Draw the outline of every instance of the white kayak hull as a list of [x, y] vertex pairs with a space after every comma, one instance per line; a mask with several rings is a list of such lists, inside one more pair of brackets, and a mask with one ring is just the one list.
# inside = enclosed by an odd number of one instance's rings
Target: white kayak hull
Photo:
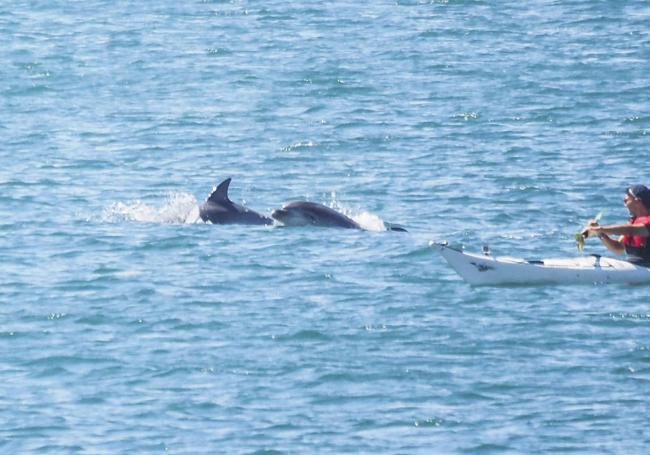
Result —
[[457, 273], [471, 285], [524, 285], [559, 284], [627, 283], [632, 284], [650, 283], [650, 268], [638, 265], [622, 260], [594, 255], [569, 258], [555, 258], [532, 261], [528, 260], [508, 257], [494, 257], [482, 254], [467, 253], [443, 244], [435, 244], [434, 246]]

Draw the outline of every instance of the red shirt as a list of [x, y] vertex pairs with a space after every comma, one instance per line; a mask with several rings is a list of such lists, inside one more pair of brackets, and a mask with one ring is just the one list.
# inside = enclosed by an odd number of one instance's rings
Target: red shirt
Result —
[[[650, 242], [648, 242], [648, 237], [636, 235], [623, 235], [622, 242], [628, 255], [636, 256], [650, 261]], [[650, 232], [650, 215], [646, 216], [634, 217], [629, 223], [633, 225], [644, 224]]]

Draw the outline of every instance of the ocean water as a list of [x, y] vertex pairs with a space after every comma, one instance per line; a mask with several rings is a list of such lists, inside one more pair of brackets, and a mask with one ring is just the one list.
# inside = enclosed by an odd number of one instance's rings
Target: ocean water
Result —
[[[376, 2], [236, 1], [0, 1], [0, 453], [339, 454], [343, 453], [440, 454], [649, 453], [650, 286], [611, 285], [474, 288], [464, 283], [428, 245], [442, 239], [475, 252], [488, 243], [496, 254], [529, 257], [577, 255], [572, 235], [591, 217], [605, 208], [604, 223], [624, 222], [623, 190], [631, 183], [650, 183], [650, 8], [645, 1], [380, 1]], [[216, 183], [232, 176], [231, 199], [266, 214], [292, 199], [308, 199], [337, 208], [360, 222], [368, 231], [211, 225], [199, 221], [196, 208]], [[409, 233], [383, 232], [383, 222], [403, 224]], [[606, 253], [596, 241], [589, 241], [585, 253]]]

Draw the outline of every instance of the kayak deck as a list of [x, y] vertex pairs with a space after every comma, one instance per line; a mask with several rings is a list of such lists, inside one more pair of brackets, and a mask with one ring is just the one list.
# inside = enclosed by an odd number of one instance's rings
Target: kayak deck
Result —
[[644, 283], [650, 283], [650, 268], [617, 259], [596, 255], [567, 258], [552, 258], [536, 260], [531, 260], [509, 257], [495, 257], [485, 254], [467, 253], [444, 244], [432, 244], [449, 264], [464, 280], [473, 285], [515, 285], [625, 283], [635, 284]]

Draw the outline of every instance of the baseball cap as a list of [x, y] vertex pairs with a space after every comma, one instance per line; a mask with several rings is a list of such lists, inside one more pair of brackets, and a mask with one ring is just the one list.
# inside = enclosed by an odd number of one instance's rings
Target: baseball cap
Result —
[[641, 200], [646, 207], [650, 209], [650, 190], [644, 185], [640, 184], [636, 184], [631, 186], [627, 189], [627, 193], [632, 196]]

